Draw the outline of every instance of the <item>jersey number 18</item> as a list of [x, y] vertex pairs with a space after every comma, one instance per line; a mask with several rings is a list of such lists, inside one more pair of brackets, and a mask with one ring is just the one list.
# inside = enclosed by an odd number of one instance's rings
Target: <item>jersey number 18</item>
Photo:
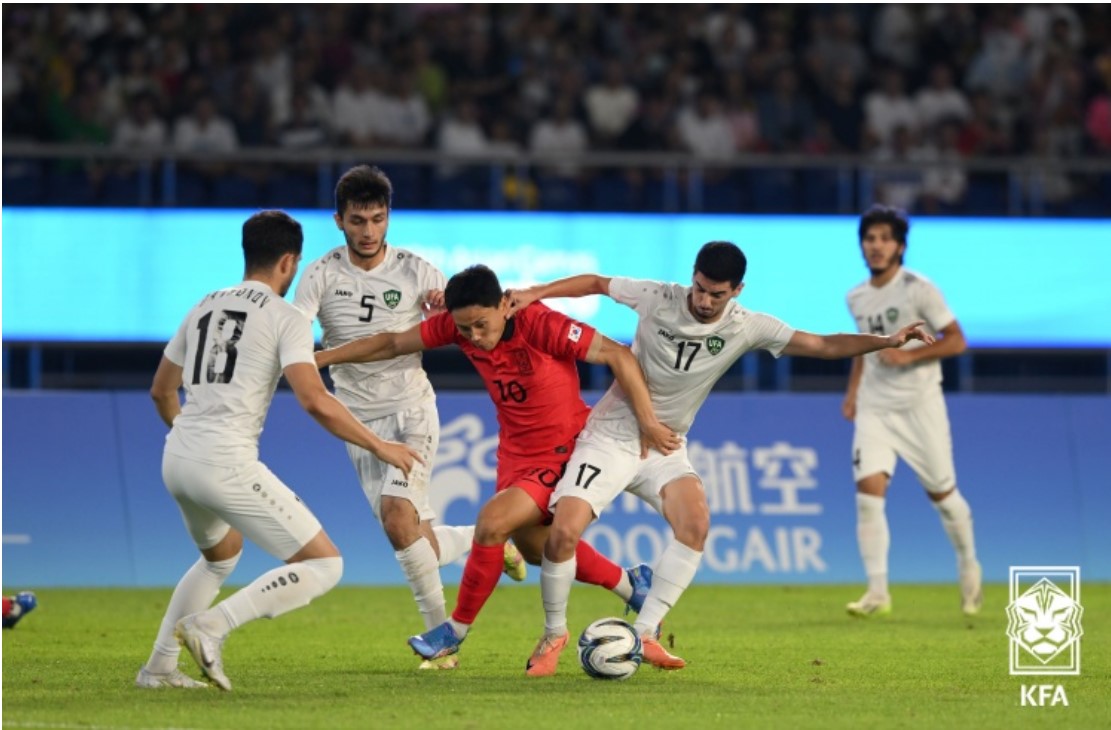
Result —
[[[208, 313], [198, 320], [197, 327], [200, 332], [194, 366], [192, 384], [196, 385], [201, 383], [201, 369], [205, 370], [205, 383], [227, 383], [232, 380], [237, 358], [236, 344], [242, 335], [247, 316], [246, 312], [226, 310], [221, 310], [213, 335], [211, 345], [205, 349], [213, 312]], [[230, 336], [226, 331], [226, 325], [230, 320], [233, 324]], [[221, 360], [222, 355], [222, 367], [217, 371], [217, 365]]]

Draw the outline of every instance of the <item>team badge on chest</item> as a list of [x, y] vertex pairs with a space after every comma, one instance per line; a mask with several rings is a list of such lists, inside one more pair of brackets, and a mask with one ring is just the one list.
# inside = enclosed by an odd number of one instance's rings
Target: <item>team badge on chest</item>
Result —
[[388, 290], [383, 293], [383, 301], [388, 308], [395, 309], [401, 301], [401, 292], [397, 290]]
[[725, 343], [724, 339], [715, 335], [707, 338], [705, 342], [707, 349], [712, 356], [716, 356], [723, 348]]

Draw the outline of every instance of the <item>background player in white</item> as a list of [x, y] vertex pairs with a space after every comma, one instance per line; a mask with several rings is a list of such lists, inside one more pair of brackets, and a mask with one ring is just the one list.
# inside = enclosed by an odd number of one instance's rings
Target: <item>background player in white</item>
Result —
[[[160, 417], [171, 429], [165, 443], [162, 470], [166, 487], [177, 502], [188, 530], [203, 556], [178, 582], [161, 625], [151, 656], [136, 678], [137, 687], [205, 687], [178, 670], [178, 638], [189, 650], [208, 678], [225, 691], [232, 688], [222, 666], [221, 646], [231, 630], [260, 617], [272, 618], [305, 605], [334, 587], [342, 576], [342, 558], [316, 518], [297, 496], [258, 460], [258, 438], [280, 377], [284, 374], [302, 407], [334, 435], [365, 448], [407, 473], [421, 458], [411, 447], [379, 439], [326, 390], [315, 365], [310, 321], [284, 300], [299, 265], [303, 238], [300, 224], [282, 211], [262, 211], [250, 217], [243, 226], [242, 240], [246, 269], [243, 283], [210, 293], [193, 308], [167, 346], [153, 380], [151, 394]], [[208, 608], [239, 559], [245, 536], [288, 565], [269, 571], [219, 604]], [[180, 404], [178, 390], [184, 385], [185, 405]]]
[[744, 309], [734, 299], [741, 293], [747, 262], [743, 252], [733, 243], [718, 241], [705, 244], [697, 254], [691, 286], [584, 274], [514, 292], [514, 307], [522, 307], [538, 298], [605, 294], [637, 311], [638, 323], [632, 349], [645, 372], [653, 407], [660, 421], [683, 437], [680, 449], [668, 455], [644, 451], [629, 404], [620, 386], [612, 385], [592, 411], [552, 499], [554, 519], [544, 551], [541, 582], [546, 617], [544, 633], [526, 669], [530, 677], [555, 674], [559, 653], [567, 642], [566, 607], [575, 570], [575, 546], [586, 527], [626, 488], [662, 514], [676, 535], [654, 566], [654, 579], [634, 626], [643, 643], [645, 660], [660, 668], [681, 669], [686, 663], [665, 650], [656, 639], [657, 627], [693, 578], [700, 563], [709, 527], [709, 511], [702, 483], [687, 457], [686, 435], [711, 388], [743, 353], [762, 348], [777, 357], [783, 355], [840, 358], [902, 345], [910, 339], [931, 339], [912, 322], [890, 336], [850, 334], [818, 335], [795, 330], [773, 316]]
[[[417, 465], [408, 477], [363, 448], [348, 443], [347, 450], [376, 518], [380, 521], [409, 584], [427, 631], [448, 619], [439, 568], [460, 558], [471, 546], [475, 527], [431, 526], [436, 515], [429, 501], [431, 465], [439, 443], [439, 419], [433, 391], [417, 352], [379, 362], [338, 364], [330, 368], [337, 396], [365, 425], [382, 438], [407, 443], [421, 454], [426, 466]], [[362, 164], [347, 171], [336, 184], [334, 221], [345, 237], [345, 246], [337, 247], [307, 267], [296, 291], [293, 305], [322, 324], [324, 347], [333, 348], [376, 333], [405, 331], [420, 323], [424, 312], [442, 307], [445, 279], [442, 272], [412, 252], [387, 244], [392, 188], [389, 178], [378, 168]], [[505, 572], [517, 581], [525, 578], [526, 564], [512, 543], [505, 543]], [[458, 656], [423, 662], [422, 668], [455, 668]]]
[[847, 303], [860, 331], [878, 334], [894, 331], [912, 320], [924, 320], [937, 339], [931, 344], [855, 358], [842, 408], [845, 418], [855, 422], [853, 445], [853, 474], [857, 487], [857, 536], [869, 587], [861, 599], [847, 604], [848, 613], [859, 616], [890, 613], [891, 607], [888, 580], [889, 529], [885, 513], [885, 495], [899, 456], [914, 470], [939, 515], [957, 555], [962, 611], [967, 615], [977, 614], [982, 606], [981, 569], [976, 557], [971, 509], [957, 488], [949, 423], [941, 387], [942, 375], [939, 359], [963, 353], [967, 345], [960, 326], [936, 286], [922, 276], [902, 267], [910, 223], [899, 210], [875, 205], [861, 217], [858, 233], [860, 246], [871, 276], [847, 294]]

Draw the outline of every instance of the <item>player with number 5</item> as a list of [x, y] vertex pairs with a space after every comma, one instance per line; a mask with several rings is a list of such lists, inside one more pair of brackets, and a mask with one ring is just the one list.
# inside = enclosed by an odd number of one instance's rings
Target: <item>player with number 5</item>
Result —
[[[316, 353], [318, 366], [347, 362], [371, 362], [453, 344], [458, 345], [482, 377], [496, 409], [499, 427], [496, 495], [481, 508], [475, 527], [474, 543], [466, 563], [455, 610], [448, 621], [409, 640], [410, 646], [428, 661], [455, 654], [488, 597], [492, 594], [502, 571], [504, 542], [511, 537], [529, 563], [538, 564], [550, 521], [549, 501], [589, 411], [582, 399], [576, 363], [581, 360], [609, 366], [629, 398], [636, 428], [648, 446], [667, 454], [679, 445], [676, 433], [661, 424], [653, 412], [643, 374], [630, 349], [607, 338], [584, 323], [577, 322], [538, 303], [511, 313], [509, 299], [492, 270], [479, 264], [452, 276], [444, 290], [444, 311], [403, 332], [379, 334]], [[650, 576], [645, 565], [625, 571], [582, 541], [576, 549], [577, 569], [571, 577], [612, 590], [635, 610], [639, 610]]]

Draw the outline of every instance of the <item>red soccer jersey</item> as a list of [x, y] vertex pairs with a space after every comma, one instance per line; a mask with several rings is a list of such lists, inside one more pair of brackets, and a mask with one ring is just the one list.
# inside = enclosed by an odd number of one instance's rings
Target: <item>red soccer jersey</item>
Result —
[[480, 374], [495, 405], [499, 427], [499, 453], [516, 458], [552, 454], [555, 449], [569, 446], [585, 423], [589, 410], [582, 399], [576, 361], [584, 359], [595, 334], [594, 329], [536, 301], [509, 320], [501, 340], [493, 350], [488, 352], [477, 347], [459, 334], [450, 313], [441, 313], [421, 323], [421, 336], [426, 349], [456, 343]]

